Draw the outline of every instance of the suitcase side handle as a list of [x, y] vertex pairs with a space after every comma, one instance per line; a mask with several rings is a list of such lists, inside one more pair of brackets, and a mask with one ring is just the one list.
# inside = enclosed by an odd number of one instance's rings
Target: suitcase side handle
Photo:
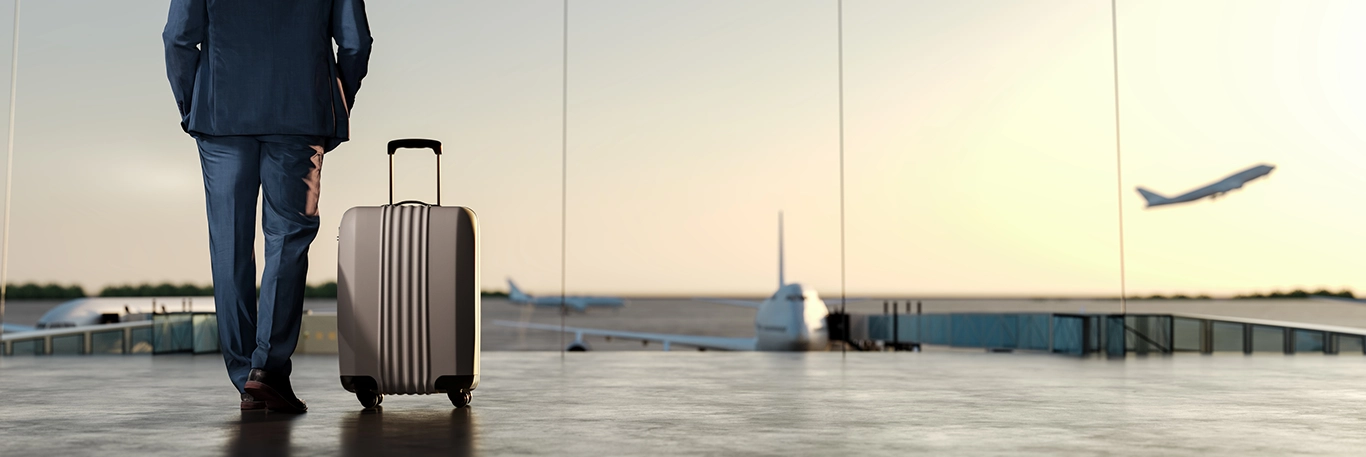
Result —
[[[442, 147], [440, 141], [429, 139], [397, 139], [389, 142], [387, 146], [389, 161], [389, 204], [394, 206], [393, 189], [394, 176], [393, 169], [393, 156], [398, 149], [430, 149], [436, 154], [436, 189], [437, 193], [436, 206], [441, 206], [441, 171], [440, 160], [442, 152]], [[412, 203], [423, 203], [416, 201], [408, 201], [402, 202], [399, 204]]]

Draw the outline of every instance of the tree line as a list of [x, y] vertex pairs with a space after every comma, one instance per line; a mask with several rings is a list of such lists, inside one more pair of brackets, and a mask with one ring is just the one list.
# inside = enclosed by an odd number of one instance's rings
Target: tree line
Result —
[[1339, 292], [1333, 292], [1323, 289], [1311, 292], [1299, 289], [1288, 292], [1274, 291], [1268, 294], [1264, 294], [1256, 293], [1248, 295], [1238, 295], [1233, 298], [1238, 299], [1266, 299], [1289, 298], [1306, 298], [1312, 296], [1323, 296], [1356, 299], [1355, 295], [1348, 289], [1344, 289]]

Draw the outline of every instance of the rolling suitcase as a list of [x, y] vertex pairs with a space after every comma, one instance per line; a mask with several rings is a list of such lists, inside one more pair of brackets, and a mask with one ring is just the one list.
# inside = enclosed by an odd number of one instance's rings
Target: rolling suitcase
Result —
[[[479, 381], [480, 334], [480, 279], [476, 216], [468, 207], [440, 206], [440, 171], [441, 143], [435, 140], [407, 139], [388, 143], [390, 205], [351, 208], [342, 217], [338, 241], [338, 309], [339, 363], [341, 383], [367, 408], [380, 404], [385, 394], [421, 394], [446, 393], [457, 408], [467, 405]], [[398, 149], [432, 149], [437, 161], [437, 202], [433, 205], [411, 200], [393, 204], [393, 155]]]

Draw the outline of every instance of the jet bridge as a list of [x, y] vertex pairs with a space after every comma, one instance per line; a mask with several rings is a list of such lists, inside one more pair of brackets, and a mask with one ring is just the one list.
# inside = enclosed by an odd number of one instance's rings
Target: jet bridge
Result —
[[917, 348], [921, 345], [944, 346], [956, 348], [979, 348], [997, 352], [1032, 351], [1074, 355], [1105, 355], [1120, 358], [1128, 354], [1217, 353], [1271, 353], [1366, 354], [1366, 329], [1200, 314], [979, 313], [848, 315], [834, 313], [831, 340], [843, 340], [861, 348]]

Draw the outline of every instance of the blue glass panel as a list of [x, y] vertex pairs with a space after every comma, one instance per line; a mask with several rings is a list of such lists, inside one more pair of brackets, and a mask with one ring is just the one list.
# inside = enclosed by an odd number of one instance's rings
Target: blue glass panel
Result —
[[1058, 316], [1053, 318], [1053, 351], [1061, 353], [1074, 354], [1078, 355], [1083, 354], [1082, 336], [1083, 330], [1083, 319], [1079, 317]]
[[1017, 347], [1021, 349], [1038, 350], [1048, 350], [1049, 334], [1048, 334], [1050, 315], [1044, 314], [1027, 314], [1019, 316], [1018, 320]]
[[1107, 316], [1105, 328], [1105, 350], [1108, 356], [1117, 356], [1121, 357], [1125, 355], [1126, 345], [1125, 316]]

